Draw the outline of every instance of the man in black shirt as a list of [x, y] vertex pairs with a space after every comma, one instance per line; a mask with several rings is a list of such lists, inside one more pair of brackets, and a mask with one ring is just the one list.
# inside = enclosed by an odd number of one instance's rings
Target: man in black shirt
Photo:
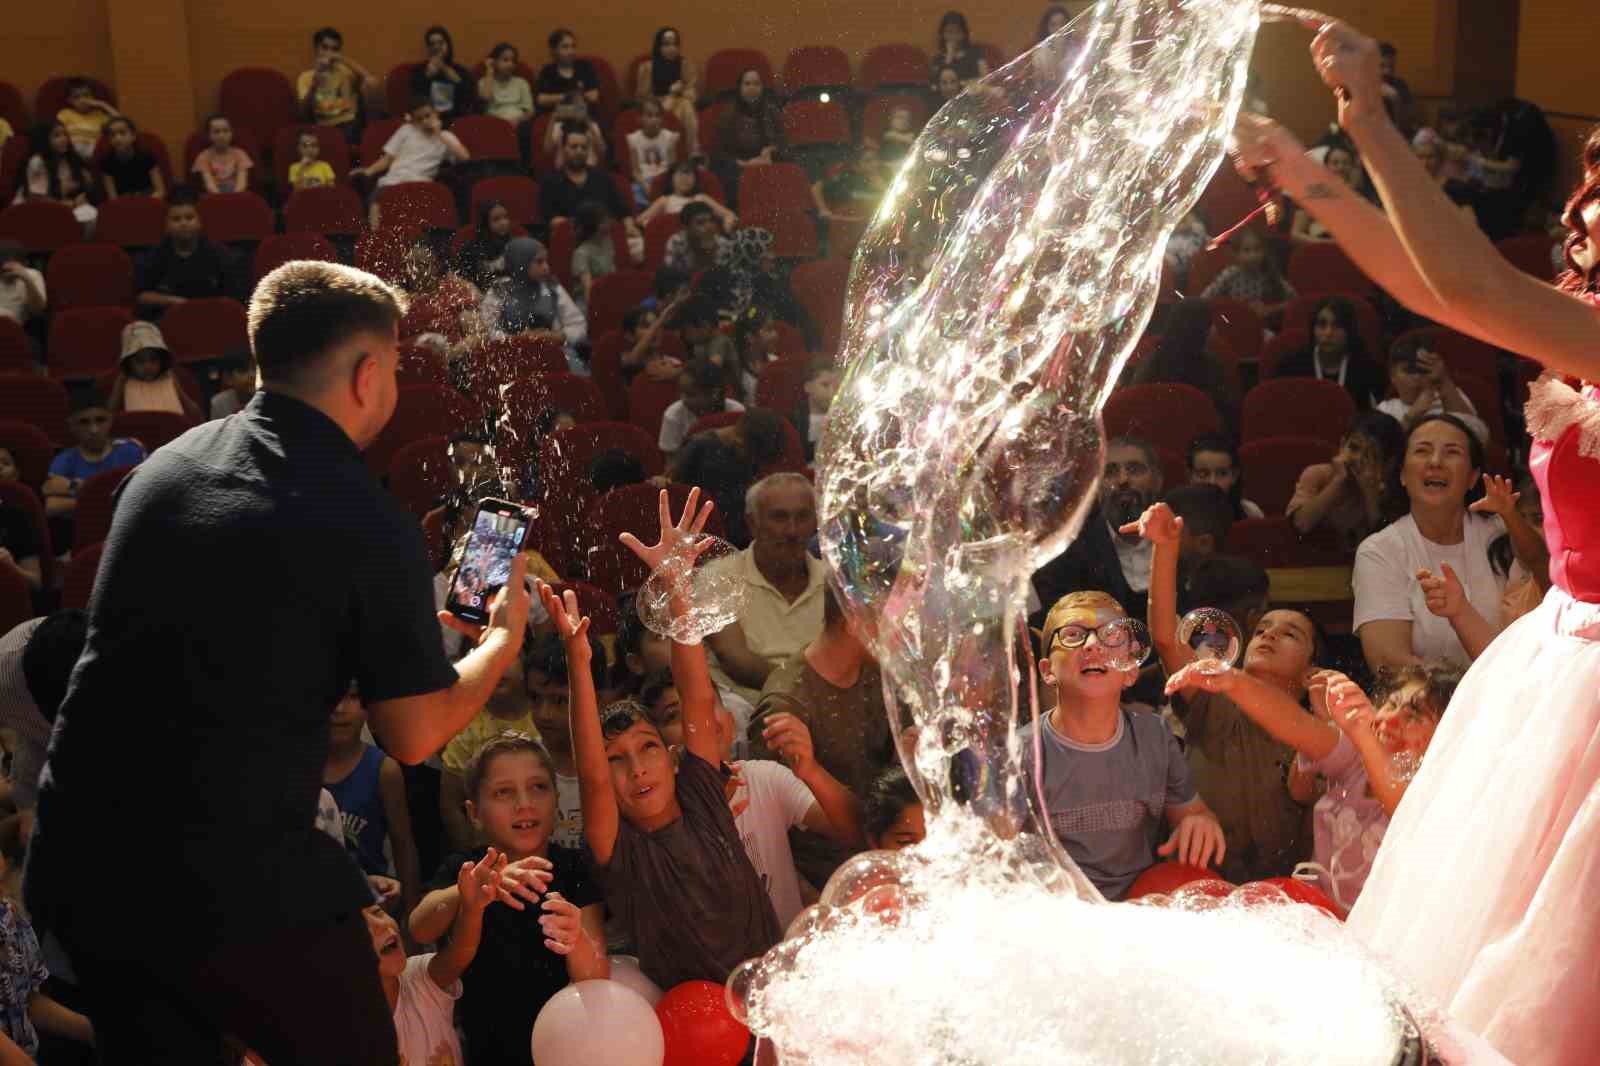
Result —
[[334, 264], [296, 261], [269, 274], [255, 292], [248, 325], [264, 387], [239, 415], [192, 429], [123, 482], [96, 583], [88, 640], [61, 707], [43, 774], [24, 893], [35, 922], [62, 941], [83, 988], [104, 1062], [218, 1063], [224, 1033], [276, 1063], [395, 1063], [395, 1034], [361, 911], [372, 892], [349, 853], [313, 826], [328, 743], [330, 711], [355, 680], [380, 746], [403, 763], [419, 762], [468, 724], [518, 654], [529, 605], [519, 560], [473, 651], [453, 667], [443, 655], [427, 553], [418, 527], [371, 478], [360, 456], [394, 413], [400, 295], [371, 275]]
[[562, 220], [575, 221], [579, 205], [591, 200], [604, 204], [613, 219], [623, 221], [628, 228], [635, 228], [632, 214], [608, 172], [588, 167], [589, 135], [582, 127], [567, 127], [563, 129], [562, 150], [562, 170], [542, 178], [540, 189], [540, 207], [542, 215], [551, 226]]

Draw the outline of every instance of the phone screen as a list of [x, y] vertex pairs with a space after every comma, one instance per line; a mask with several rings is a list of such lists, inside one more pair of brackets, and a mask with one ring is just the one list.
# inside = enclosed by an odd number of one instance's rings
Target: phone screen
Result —
[[487, 620], [489, 608], [494, 596], [508, 581], [512, 561], [522, 546], [529, 523], [529, 516], [521, 507], [503, 501], [485, 500], [480, 505], [446, 603], [447, 609], [462, 618], [480, 623]]

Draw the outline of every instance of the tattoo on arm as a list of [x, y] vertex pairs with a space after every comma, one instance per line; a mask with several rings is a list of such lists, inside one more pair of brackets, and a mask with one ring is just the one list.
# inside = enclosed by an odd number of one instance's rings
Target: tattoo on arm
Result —
[[1301, 197], [1302, 201], [1323, 200], [1329, 200], [1337, 198], [1337, 191], [1327, 183], [1317, 182], [1309, 186]]

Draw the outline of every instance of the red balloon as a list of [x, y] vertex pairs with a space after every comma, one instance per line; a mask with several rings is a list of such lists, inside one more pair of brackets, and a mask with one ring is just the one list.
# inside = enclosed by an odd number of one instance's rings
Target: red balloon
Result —
[[1281, 890], [1294, 901], [1319, 908], [1338, 920], [1343, 921], [1345, 916], [1341, 908], [1315, 884], [1290, 877], [1274, 877], [1258, 883], [1271, 885]]
[[682, 983], [666, 992], [654, 1007], [664, 1033], [665, 1051], [663, 1066], [736, 1066], [745, 1054], [750, 1038], [749, 1030], [731, 1015], [727, 1007], [724, 986], [711, 981], [697, 980]]
[[1160, 862], [1145, 870], [1135, 881], [1122, 898], [1126, 901], [1154, 894], [1170, 895], [1174, 890], [1188, 883], [1204, 880], [1220, 880], [1214, 872], [1194, 865], [1178, 862]]

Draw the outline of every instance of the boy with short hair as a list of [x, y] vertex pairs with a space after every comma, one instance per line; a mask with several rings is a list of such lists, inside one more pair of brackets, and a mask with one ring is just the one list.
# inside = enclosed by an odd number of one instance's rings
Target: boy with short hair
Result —
[[1183, 519], [1180, 555], [1181, 565], [1186, 569], [1199, 560], [1220, 550], [1235, 518], [1233, 504], [1226, 493], [1215, 485], [1201, 484], [1186, 484], [1169, 489], [1165, 495], [1165, 502], [1175, 515]]
[[301, 131], [296, 140], [297, 160], [290, 165], [288, 176], [291, 187], [295, 190], [334, 185], [337, 177], [330, 164], [320, 158], [320, 140], [313, 131]]
[[92, 159], [103, 129], [110, 119], [121, 114], [111, 104], [95, 97], [92, 84], [85, 78], [70, 78], [66, 84], [67, 106], [56, 113], [56, 120], [66, 127], [74, 148], [84, 160]]
[[[664, 989], [692, 980], [724, 981], [735, 966], [775, 945], [782, 933], [770, 900], [743, 847], [726, 797], [712, 687], [702, 645], [672, 644], [671, 654], [682, 697], [685, 749], [676, 764], [661, 734], [638, 702], [611, 704], [602, 719], [586, 662], [588, 618], [582, 616], [570, 590], [562, 602], [541, 582], [538, 593], [567, 644], [572, 723], [584, 814], [584, 833], [614, 915], [637, 946], [642, 971]], [[699, 490], [693, 490], [681, 521], [673, 524], [666, 492], [660, 496], [661, 540], [649, 548], [627, 533], [625, 542], [652, 570], [702, 531], [711, 506], [698, 507]]]
[[309, 120], [320, 125], [341, 128], [352, 142], [358, 138], [362, 93], [377, 88], [378, 80], [357, 62], [344, 55], [342, 34], [334, 27], [323, 27], [313, 33], [314, 66], [298, 75], [296, 95]]
[[[743, 405], [727, 396], [727, 383], [730, 364], [716, 362], [713, 356], [696, 356], [679, 375], [680, 399], [671, 404], [663, 414], [658, 442], [660, 449], [669, 459], [686, 441], [690, 427], [699, 418], [722, 411], [743, 412]], [[686, 341], [692, 333], [705, 327], [697, 325], [684, 327]], [[679, 320], [691, 312], [691, 307], [685, 307], [679, 314]]]
[[119, 467], [136, 465], [146, 457], [145, 449], [135, 440], [110, 437], [111, 414], [106, 398], [94, 386], [84, 386], [72, 393], [67, 426], [76, 444], [60, 452], [53, 460], [42, 488], [47, 514], [52, 516], [68, 514], [75, 510], [77, 494], [83, 482], [95, 474]]
[[[620, 618], [614, 644], [618, 669], [624, 678], [623, 690], [627, 692], [642, 692], [648, 678], [665, 673], [670, 676], [670, 641], [649, 630], [637, 616], [635, 592], [625, 592], [618, 600]], [[716, 692], [718, 706], [732, 715], [735, 731], [729, 757], [742, 759], [750, 757], [748, 726], [754, 715], [753, 705], [743, 696], [731, 688], [718, 686]]]
[[224, 357], [219, 366], [221, 388], [212, 398], [210, 404], [210, 417], [215, 420], [241, 411], [256, 391], [256, 368], [248, 349], [240, 349]]
[[[527, 1066], [529, 1032], [544, 1002], [570, 982], [608, 978], [610, 970], [605, 948], [600, 893], [589, 878], [581, 853], [551, 841], [557, 809], [554, 765], [549, 753], [529, 734], [510, 730], [486, 741], [466, 768], [467, 812], [489, 844], [445, 858], [427, 896], [410, 915], [409, 930], [419, 942], [434, 942], [450, 928], [469, 893], [460, 880], [465, 863], [477, 868], [495, 855], [494, 900], [483, 913], [484, 938], [464, 971], [461, 1019], [475, 1066]], [[585, 640], [579, 654], [568, 644], [569, 661], [589, 649]], [[574, 676], [588, 678], [586, 662]]]
[[[1203, 867], [1222, 860], [1225, 844], [1220, 824], [1192, 785], [1189, 767], [1176, 739], [1162, 717], [1122, 707], [1120, 694], [1138, 679], [1138, 665], [1126, 669], [1115, 660], [1129, 653], [1125, 611], [1108, 592], [1071, 592], [1056, 602], [1045, 619], [1039, 676], [1056, 690], [1056, 706], [1047, 716], [1018, 730], [1030, 801], [1042, 792], [1045, 812], [1060, 841], [1084, 873], [1108, 899], [1120, 899], [1141, 873], [1165, 857]], [[1038, 728], [1042, 768], [1034, 756], [1034, 728]], [[1164, 843], [1157, 845], [1163, 821], [1172, 831]]]
[[[350, 173], [352, 179], [358, 176], [376, 178], [377, 188], [408, 182], [434, 181], [445, 163], [467, 161], [471, 155], [455, 134], [443, 129], [442, 122], [432, 102], [423, 96], [412, 100], [406, 120], [386, 142], [378, 159], [365, 167], [353, 168]], [[375, 196], [370, 209], [370, 224], [375, 230], [380, 224], [379, 206]]]
[[642, 305], [625, 312], [622, 322], [623, 351], [620, 360], [623, 379], [626, 383], [643, 370], [652, 380], [661, 381], [675, 380], [682, 371], [682, 361], [661, 351], [659, 343], [660, 335], [681, 301], [674, 301], [659, 311], [653, 307]]

